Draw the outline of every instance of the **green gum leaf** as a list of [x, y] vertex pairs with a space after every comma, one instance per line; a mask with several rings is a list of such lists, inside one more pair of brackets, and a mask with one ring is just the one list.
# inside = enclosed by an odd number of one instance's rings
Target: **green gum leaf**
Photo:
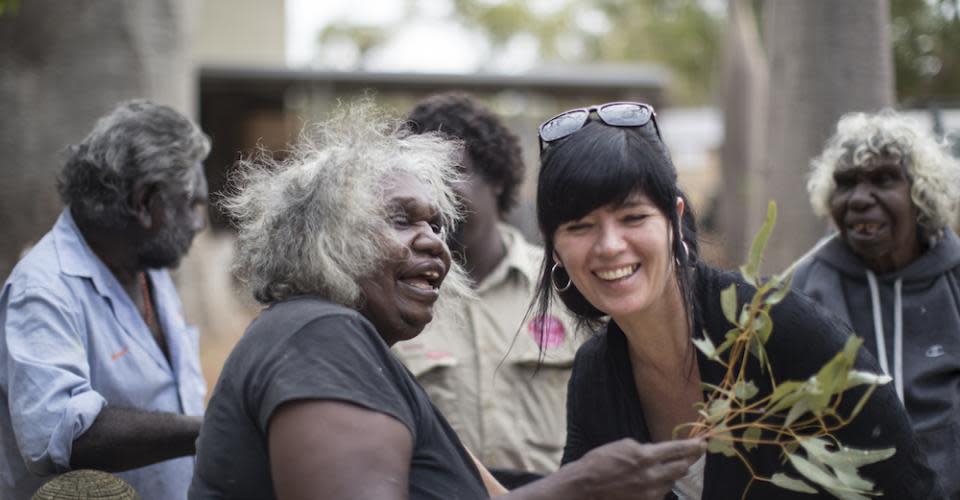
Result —
[[757, 336], [761, 342], [765, 344], [769, 338], [773, 328], [773, 323], [767, 311], [761, 310], [758, 315], [754, 320], [754, 329]]
[[749, 327], [750, 323], [750, 319], [749, 304], [744, 304], [740, 312], [738, 319], [738, 325], [745, 328]]
[[[719, 386], [706, 382], [701, 381], [700, 385], [701, 389], [706, 390], [710, 390], [720, 394], [728, 395], [729, 391], [724, 389]], [[694, 407], [706, 407], [705, 402], [698, 402], [694, 404]]]
[[751, 272], [749, 268], [745, 265], [739, 268], [742, 276], [747, 283], [754, 286], [758, 286], [758, 280], [755, 274]]
[[749, 451], [758, 447], [756, 443], [750, 441], [758, 441], [761, 437], [761, 432], [760, 428], [756, 427], [750, 427], [745, 430], [742, 436], [743, 441], [742, 444], [745, 449]]
[[760, 338], [756, 336], [751, 336], [749, 339], [749, 345], [750, 353], [758, 360], [761, 369], [761, 373], [764, 373], [767, 362], [765, 351], [763, 344]]
[[772, 306], [781, 302], [791, 291], [792, 279], [792, 273], [787, 275], [785, 279], [779, 276], [776, 278], [778, 282], [782, 280], [773, 292], [765, 298], [765, 303]]
[[801, 398], [791, 407], [785, 420], [784, 426], [788, 427], [800, 417], [811, 409], [808, 402], [809, 398]]
[[843, 350], [843, 354], [846, 359], [850, 360], [851, 365], [855, 361], [857, 353], [859, 349], [863, 342], [863, 339], [854, 335], [852, 335], [847, 338]]
[[754, 239], [749, 252], [748, 263], [740, 268], [741, 272], [746, 280], [755, 286], [758, 284], [758, 278], [759, 270], [763, 255], [770, 235], [774, 227], [777, 215], [777, 210], [776, 203], [772, 201], [768, 205], [767, 214], [764, 222]]
[[716, 348], [717, 357], [723, 353], [731, 347], [736, 341], [739, 336], [740, 332], [737, 328], [733, 328], [726, 333], [724, 342]]
[[840, 498], [856, 498], [861, 491], [852, 489], [842, 483], [839, 478], [830, 473], [825, 467], [817, 465], [796, 454], [791, 454], [787, 456], [791, 463], [798, 472], [807, 479], [827, 489], [836, 496], [844, 495]]
[[730, 401], [727, 399], [717, 399], [712, 402], [707, 410], [708, 415], [707, 422], [712, 424], [721, 421], [726, 417], [730, 410]]
[[800, 474], [809, 480], [824, 487], [843, 488], [842, 483], [825, 469], [825, 467], [817, 465], [811, 462], [797, 454], [789, 454], [788, 459], [790, 462]]
[[855, 370], [851, 370], [848, 374], [846, 384], [844, 389], [847, 389], [861, 385], [881, 385], [889, 383], [893, 379], [887, 375]]
[[692, 341], [697, 348], [699, 350], [706, 356], [710, 359], [717, 359], [717, 354], [716, 349], [709, 337], [705, 337], [701, 338], [693, 338]]
[[839, 459], [838, 466], [844, 466], [849, 465], [853, 467], [858, 467], [878, 462], [892, 457], [896, 453], [896, 448], [874, 449], [869, 450], [841, 447], [840, 450], [834, 453]]
[[833, 467], [834, 473], [840, 482], [846, 486], [867, 493], [873, 491], [874, 483], [859, 476], [856, 468], [841, 468]]
[[824, 438], [804, 438], [797, 441], [806, 453], [806, 458], [814, 464], [820, 467], [831, 464], [832, 460], [832, 453], [827, 449], [828, 443]]
[[781, 488], [797, 492], [813, 494], [817, 494], [817, 490], [801, 480], [792, 478], [783, 473], [776, 473], [771, 478], [772, 483]]
[[708, 452], [719, 453], [729, 457], [734, 457], [737, 455], [732, 441], [725, 439], [709, 439], [707, 449]]
[[736, 285], [732, 284], [721, 292], [721, 304], [724, 317], [731, 323], [736, 324], [736, 314], [737, 304]]
[[738, 381], [733, 387], [734, 393], [736, 397], [744, 401], [746, 401], [754, 397], [759, 391], [756, 385], [751, 381]]
[[[823, 393], [828, 397], [833, 394], [841, 392], [846, 388], [847, 382], [847, 378], [853, 363], [853, 359], [847, 355], [847, 347], [845, 347], [843, 352], [838, 353], [828, 362], [824, 365], [813, 378], [821, 389]], [[851, 342], [847, 341], [847, 346], [850, 346]]]
[[772, 393], [770, 401], [772, 405], [767, 412], [768, 415], [776, 413], [790, 407], [804, 397], [804, 389], [807, 384], [797, 381], [788, 381], [780, 383]]

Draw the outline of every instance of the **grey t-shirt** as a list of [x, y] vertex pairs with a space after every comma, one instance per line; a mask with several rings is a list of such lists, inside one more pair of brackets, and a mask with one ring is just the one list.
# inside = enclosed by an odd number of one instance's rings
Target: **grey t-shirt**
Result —
[[296, 297], [271, 306], [252, 323], [227, 360], [207, 409], [198, 443], [197, 463], [189, 494], [190, 499], [229, 498], [272, 499], [274, 495], [268, 454], [267, 429], [271, 415], [283, 403], [294, 400], [311, 399], [344, 401], [392, 416], [410, 428], [414, 446], [409, 479], [409, 498], [414, 499], [475, 499], [488, 498], [476, 468], [453, 431], [412, 376], [392, 354], [372, 324], [355, 311], [312, 297]]

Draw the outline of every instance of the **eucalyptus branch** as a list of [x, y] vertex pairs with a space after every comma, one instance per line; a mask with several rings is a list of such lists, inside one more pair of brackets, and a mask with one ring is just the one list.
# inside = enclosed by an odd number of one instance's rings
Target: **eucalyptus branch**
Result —
[[[777, 206], [771, 201], [765, 221], [751, 247], [747, 264], [739, 268], [745, 280], [756, 289], [748, 303], [738, 304], [736, 285], [732, 285], [721, 292], [721, 308], [726, 319], [733, 325], [717, 347], [707, 334], [692, 341], [708, 358], [726, 367], [725, 375], [719, 385], [703, 384], [709, 392], [704, 402], [696, 404], [699, 420], [676, 427], [674, 434], [686, 428], [690, 434], [708, 439], [708, 451], [738, 458], [750, 472], [751, 478], [743, 494], [744, 498], [754, 481], [764, 481], [792, 491], [817, 493], [817, 486], [838, 498], [846, 500], [866, 500], [868, 496], [876, 496], [873, 483], [858, 475], [861, 466], [887, 459], [895, 453], [895, 449], [863, 450], [845, 447], [832, 433], [847, 425], [858, 415], [878, 385], [890, 382], [890, 377], [854, 370], [854, 363], [863, 340], [851, 335], [843, 348], [813, 376], [804, 381], [790, 380], [778, 382], [764, 346], [775, 329], [769, 312], [789, 294], [794, 269], [829, 240], [820, 243], [782, 272], [764, 280], [759, 277], [759, 270], [766, 245], [775, 224]], [[760, 446], [775, 446], [801, 476], [797, 479], [778, 472], [769, 477], [759, 476], [749, 461], [749, 452]], [[844, 392], [859, 385], [868, 386], [852, 410], [845, 417], [840, 410]], [[769, 378], [770, 392], [759, 397], [759, 388], [748, 376], [748, 365], [754, 359], [762, 374]]]

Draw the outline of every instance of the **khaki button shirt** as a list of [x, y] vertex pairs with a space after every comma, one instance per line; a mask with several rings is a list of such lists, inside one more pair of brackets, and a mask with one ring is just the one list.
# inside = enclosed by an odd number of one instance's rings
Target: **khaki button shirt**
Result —
[[[553, 311], [544, 318], [533, 316], [523, 321], [538, 281], [543, 249], [525, 241], [516, 229], [501, 223], [499, 227], [507, 248], [506, 257], [475, 290], [479, 300], [464, 301], [464, 325], [454, 329], [440, 319], [431, 323], [417, 338], [395, 345], [394, 351], [416, 377], [465, 445], [488, 467], [519, 469], [540, 473], [552, 472], [558, 469], [565, 441], [566, 391], [575, 351], [584, 336], [574, 334], [574, 321], [563, 312]], [[541, 320], [551, 323], [544, 343], [545, 351], [539, 370], [540, 346], [533, 333]]]

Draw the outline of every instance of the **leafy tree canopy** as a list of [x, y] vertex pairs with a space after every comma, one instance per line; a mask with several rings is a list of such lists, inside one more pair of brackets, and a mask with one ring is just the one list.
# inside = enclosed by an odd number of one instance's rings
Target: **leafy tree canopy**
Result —
[[918, 106], [931, 101], [957, 101], [960, 96], [960, 0], [891, 0], [891, 37], [893, 42], [897, 94], [903, 105]]
[[[543, 64], [560, 63], [632, 63], [638, 61], [660, 63], [674, 74], [669, 90], [672, 102], [683, 104], [707, 102], [718, 59], [724, 16], [722, 0], [596, 0], [589, 2], [570, 0], [451, 0], [453, 6], [451, 18], [465, 28], [483, 34], [490, 44], [486, 66], [493, 67], [513, 43], [522, 39], [534, 39], [539, 61]], [[326, 27], [319, 35], [320, 43], [340, 43], [351, 38], [358, 53], [357, 67], [362, 67], [365, 54], [389, 38], [391, 27], [385, 27], [337, 24]], [[406, 0], [407, 21], [417, 15], [416, 0]], [[711, 10], [708, 5], [720, 6]]]
[[[485, 64], [479, 69], [493, 69], [517, 40], [534, 40], [539, 63], [630, 63], [638, 61], [660, 63], [674, 74], [669, 87], [670, 102], [680, 105], [695, 105], [710, 102], [717, 72], [726, 14], [723, 0], [450, 0], [450, 21], [481, 34], [487, 41]], [[932, 100], [943, 102], [960, 98], [960, 8], [960, 0], [891, 0], [891, 39], [893, 44], [898, 99], [906, 105], [915, 105]], [[337, 45], [355, 53], [354, 67], [362, 67], [369, 51], [389, 41], [395, 27], [339, 23], [323, 29], [318, 37], [319, 43]], [[419, 0], [405, 0], [404, 23], [419, 16]], [[762, 12], [762, 0], [754, 4]]]

